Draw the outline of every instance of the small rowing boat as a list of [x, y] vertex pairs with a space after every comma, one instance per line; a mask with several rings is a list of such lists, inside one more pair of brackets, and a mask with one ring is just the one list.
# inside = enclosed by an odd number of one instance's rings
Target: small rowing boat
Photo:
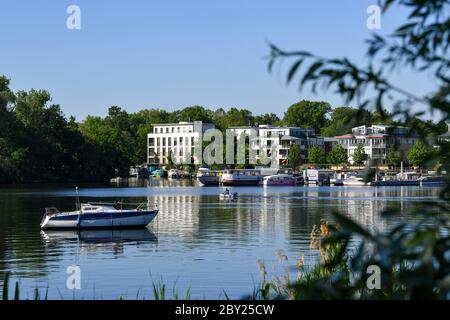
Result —
[[227, 200], [236, 200], [238, 197], [238, 193], [236, 192], [232, 193], [230, 192], [226, 193], [228, 192], [224, 192], [219, 195], [220, 199]]

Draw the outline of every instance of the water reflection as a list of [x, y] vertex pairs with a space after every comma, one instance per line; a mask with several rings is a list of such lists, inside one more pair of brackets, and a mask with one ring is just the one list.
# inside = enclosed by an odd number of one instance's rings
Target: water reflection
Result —
[[50, 231], [52, 230], [41, 231], [41, 236], [44, 242], [47, 246], [51, 246], [64, 243], [65, 242], [77, 242], [81, 244], [93, 244], [134, 242], [137, 244], [150, 241], [157, 242], [157, 237], [153, 232], [146, 228], [140, 229], [132, 229], [128, 230], [126, 229], [104, 230], [60, 230]]
[[[274, 252], [278, 249], [284, 249], [291, 265], [304, 252], [307, 263], [313, 260], [315, 253], [309, 249], [310, 233], [313, 225], [320, 223], [320, 219], [333, 220], [331, 213], [336, 209], [369, 228], [386, 229], [401, 221], [410, 222], [416, 219], [409, 213], [416, 203], [436, 200], [439, 190], [434, 188], [404, 187], [254, 187], [229, 188], [239, 193], [237, 202], [219, 201], [219, 194], [223, 188], [215, 187], [202, 188], [196, 185], [195, 181], [158, 179], [148, 180], [131, 180], [132, 187], [82, 188], [80, 192], [83, 201], [108, 201], [120, 199], [130, 202], [147, 202], [158, 205], [159, 214], [148, 229], [122, 230], [40, 231], [39, 225], [43, 208], [51, 206], [73, 210], [74, 188], [51, 187], [27, 189], [0, 189], [0, 282], [5, 271], [12, 271], [29, 289], [38, 284], [51, 288], [48, 295], [52, 298], [59, 298], [58, 288], [65, 288], [66, 266], [76, 263], [83, 267], [84, 275], [103, 297], [115, 299], [126, 291], [134, 297], [143, 282], [148, 280], [149, 290], [152, 282], [148, 279], [149, 269], [156, 280], [162, 276], [169, 285], [178, 280], [177, 287], [183, 292], [188, 286], [197, 290], [197, 298], [217, 298], [224, 288], [231, 298], [238, 298], [253, 288], [254, 281], [258, 280], [257, 259], [263, 259], [269, 263], [276, 259]], [[381, 212], [392, 207], [399, 211], [399, 216], [383, 218]], [[84, 298], [92, 297], [92, 291], [83, 291]]]

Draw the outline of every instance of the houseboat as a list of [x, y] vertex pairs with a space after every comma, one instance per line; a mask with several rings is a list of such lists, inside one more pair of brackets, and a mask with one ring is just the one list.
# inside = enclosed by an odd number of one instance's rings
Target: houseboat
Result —
[[333, 170], [323, 169], [306, 169], [303, 171], [303, 175], [305, 183], [306, 184], [311, 185], [329, 185], [331, 180], [334, 176], [335, 172]]
[[220, 177], [221, 171], [212, 171], [208, 168], [202, 167], [198, 169], [197, 175], [197, 179], [201, 185], [208, 186], [218, 186], [220, 182]]
[[260, 169], [239, 169], [227, 170], [223, 171], [220, 177], [220, 184], [226, 186], [254, 186], [259, 185], [265, 176], [273, 175], [278, 173], [278, 168], [262, 168]]
[[291, 175], [287, 174], [275, 174], [277, 175], [272, 175], [264, 177], [262, 183], [263, 186], [288, 186], [297, 185], [298, 183], [297, 178]]

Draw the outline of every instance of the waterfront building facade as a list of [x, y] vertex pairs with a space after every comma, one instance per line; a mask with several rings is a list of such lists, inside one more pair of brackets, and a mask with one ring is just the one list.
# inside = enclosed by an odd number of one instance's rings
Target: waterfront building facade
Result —
[[[249, 137], [248, 147], [254, 151], [257, 160], [262, 151], [268, 157], [272, 159], [272, 166], [284, 165], [288, 164], [288, 157], [290, 148], [296, 144], [300, 146], [302, 162], [307, 163], [307, 151], [313, 144], [324, 148], [324, 138], [316, 136], [313, 129], [297, 127], [262, 125], [257, 126], [252, 126], [230, 127], [228, 133], [233, 134], [235, 143], [244, 136]], [[174, 163], [186, 162], [186, 159], [190, 157], [195, 161], [194, 148], [204, 133], [210, 129], [216, 129], [213, 124], [198, 122], [179, 122], [181, 123], [163, 124], [153, 124], [153, 132], [148, 134], [147, 144], [148, 164], [169, 164], [169, 158], [171, 157]], [[226, 139], [226, 134], [223, 132], [223, 138]]]
[[387, 165], [388, 161], [388, 153], [391, 148], [395, 148], [401, 152], [406, 154], [415, 142], [419, 139], [417, 135], [413, 134], [409, 128], [386, 125], [375, 125], [369, 126], [363, 125], [352, 129], [352, 133], [335, 137], [340, 145], [342, 145], [347, 151], [349, 162], [353, 165], [353, 156], [358, 145], [362, 145], [366, 154], [368, 155], [368, 160], [374, 165]]
[[[276, 160], [276, 165], [284, 165], [288, 164], [288, 157], [290, 148], [295, 144], [299, 145], [301, 152], [301, 156], [302, 162], [307, 162], [307, 151], [312, 145], [316, 145], [323, 147], [324, 143], [324, 139], [315, 135], [314, 129], [297, 127], [281, 126], [259, 125], [259, 144], [258, 149], [265, 152], [269, 156]], [[271, 154], [275, 151], [275, 155]]]
[[210, 129], [215, 129], [214, 124], [208, 123], [204, 123], [200, 121], [193, 122], [184, 122], [164, 124], [153, 124], [153, 132], [147, 135], [147, 154], [148, 164], [170, 164], [170, 156], [176, 162], [181, 163], [186, 161], [186, 159], [190, 158], [195, 161], [194, 148], [196, 144], [205, 132]]
[[331, 152], [334, 146], [334, 145], [338, 144], [338, 139], [337, 139], [333, 137], [324, 137], [323, 139], [324, 147], [325, 151], [327, 154]]

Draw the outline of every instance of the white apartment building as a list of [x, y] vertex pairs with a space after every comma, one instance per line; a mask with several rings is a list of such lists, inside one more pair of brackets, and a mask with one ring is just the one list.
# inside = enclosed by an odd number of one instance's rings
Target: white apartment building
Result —
[[[318, 145], [324, 148], [324, 138], [315, 136], [314, 130], [305, 128], [295, 127], [263, 125], [257, 126], [229, 127], [237, 141], [243, 134], [250, 137], [250, 143], [249, 147], [257, 152], [264, 151], [267, 156], [275, 160], [271, 165], [275, 166], [288, 164], [288, 156], [290, 148], [295, 144], [299, 145], [302, 152], [301, 157], [303, 162], [307, 162], [307, 150], [313, 145]], [[185, 162], [190, 156], [195, 162], [194, 148], [203, 134], [210, 129], [215, 129], [214, 125], [209, 123], [195, 122], [179, 122], [181, 123], [161, 124], [153, 124], [153, 132], [148, 134], [147, 141], [147, 156], [149, 164], [169, 164], [169, 156], [177, 163]], [[223, 132], [225, 140], [226, 135]]]
[[377, 125], [367, 126], [363, 125], [352, 129], [352, 133], [345, 135], [335, 137], [340, 145], [342, 145], [347, 151], [349, 162], [353, 165], [353, 155], [358, 145], [363, 145], [364, 150], [372, 164], [384, 165], [387, 164], [387, 156], [390, 148], [395, 146], [400, 151], [407, 152], [418, 139], [417, 135], [411, 134], [410, 128], [402, 127], [398, 127], [386, 125]]
[[149, 164], [169, 164], [169, 157], [180, 163], [184, 162], [188, 158], [194, 158], [194, 147], [204, 132], [215, 128], [214, 124], [208, 123], [203, 123], [200, 121], [193, 122], [184, 122], [164, 124], [153, 124], [153, 133], [149, 133], [147, 137], [147, 158]]
[[261, 125], [259, 127], [259, 149], [265, 151], [270, 156], [272, 156], [271, 152], [275, 152], [275, 158], [278, 165], [284, 165], [288, 163], [288, 156], [290, 148], [295, 144], [299, 145], [302, 152], [302, 158], [303, 162], [307, 162], [307, 151], [312, 145], [316, 145], [323, 147], [324, 142], [322, 137], [317, 137], [312, 129], [297, 127]]

